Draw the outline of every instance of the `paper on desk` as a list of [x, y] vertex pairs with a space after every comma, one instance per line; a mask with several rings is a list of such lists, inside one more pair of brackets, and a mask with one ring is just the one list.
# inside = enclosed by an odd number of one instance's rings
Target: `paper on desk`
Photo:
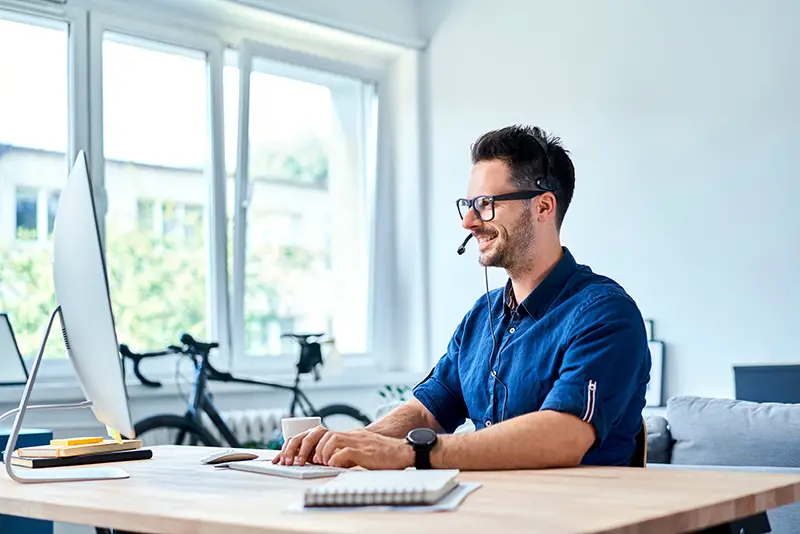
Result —
[[330, 512], [351, 512], [358, 511], [381, 512], [406, 512], [410, 513], [439, 512], [452, 511], [457, 509], [467, 496], [481, 487], [481, 483], [461, 482], [455, 488], [438, 502], [431, 505], [409, 506], [373, 505], [367, 506], [339, 506], [317, 507], [304, 507], [303, 502], [296, 502], [289, 507], [286, 511], [297, 513]]

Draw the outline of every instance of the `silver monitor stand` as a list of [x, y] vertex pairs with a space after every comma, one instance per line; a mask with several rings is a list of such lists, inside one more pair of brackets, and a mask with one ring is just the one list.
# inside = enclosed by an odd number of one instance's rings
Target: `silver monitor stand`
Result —
[[10, 478], [21, 483], [63, 482], [74, 481], [100, 480], [129, 478], [129, 474], [124, 470], [117, 467], [83, 467], [29, 469], [25, 468], [14, 469], [11, 460], [22, 425], [25, 413], [30, 410], [48, 410], [92, 407], [92, 402], [87, 400], [79, 403], [46, 405], [29, 405], [30, 397], [50, 332], [57, 315], [64, 329], [64, 324], [60, 305], [52, 312], [38, 353], [34, 361], [18, 408], [0, 415], [0, 421], [15, 414], [14, 422], [7, 443], [3, 459], [6, 471]]

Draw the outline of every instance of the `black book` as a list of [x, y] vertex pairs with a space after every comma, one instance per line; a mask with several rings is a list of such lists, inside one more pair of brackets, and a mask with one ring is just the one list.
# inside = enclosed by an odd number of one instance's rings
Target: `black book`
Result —
[[21, 467], [34, 468], [59, 467], [81, 465], [126, 461], [150, 459], [153, 455], [151, 449], [138, 449], [126, 451], [109, 452], [78, 456], [55, 458], [21, 458], [16, 456], [12, 456], [12, 465]]

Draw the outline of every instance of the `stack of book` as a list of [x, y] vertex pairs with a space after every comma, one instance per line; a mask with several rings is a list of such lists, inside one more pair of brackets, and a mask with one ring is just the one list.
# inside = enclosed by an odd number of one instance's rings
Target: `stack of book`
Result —
[[141, 440], [111, 440], [98, 437], [58, 439], [51, 440], [50, 445], [21, 448], [17, 449], [12, 456], [12, 465], [29, 468], [38, 468], [82, 465], [148, 459], [152, 458], [152, 451], [148, 449], [143, 449]]

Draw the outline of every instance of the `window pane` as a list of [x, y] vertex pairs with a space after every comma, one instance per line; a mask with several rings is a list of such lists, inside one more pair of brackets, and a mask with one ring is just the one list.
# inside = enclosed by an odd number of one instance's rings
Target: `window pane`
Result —
[[[26, 357], [34, 356], [39, 347], [44, 328], [55, 303], [52, 279], [50, 242], [47, 235], [51, 229], [50, 198], [55, 199], [67, 176], [68, 112], [68, 35], [66, 24], [15, 18], [9, 13], [0, 12], [0, 311], [9, 313], [20, 349]], [[58, 336], [51, 336], [46, 351], [47, 357], [64, 357], [63, 343]]]
[[36, 240], [37, 236], [37, 216], [38, 190], [29, 188], [17, 188], [16, 193], [16, 235], [18, 240]]
[[373, 88], [362, 81], [257, 58], [254, 62], [250, 82], [249, 176], [250, 186], [246, 243], [245, 285], [245, 344], [247, 355], [296, 354], [297, 346], [279, 336], [287, 332], [319, 332], [335, 336], [338, 350], [344, 353], [365, 353], [367, 341], [368, 248], [366, 178], [371, 173], [364, 164], [369, 143], [374, 143], [374, 136], [366, 135], [368, 105], [371, 101]]
[[162, 227], [161, 232], [162, 236], [168, 237], [174, 239], [180, 237], [180, 225], [181, 213], [179, 213], [179, 209], [174, 202], [165, 202], [162, 206]]
[[103, 45], [103, 92], [105, 176], [109, 205], [106, 219], [109, 274], [120, 342], [143, 348], [158, 348], [175, 342], [183, 331], [200, 338], [208, 337], [207, 313], [209, 253], [203, 223], [207, 207], [208, 179], [205, 166], [207, 157], [207, 87], [205, 54], [106, 32]]
[[185, 205], [184, 208], [182, 222], [183, 237], [189, 244], [194, 243], [199, 244], [203, 237], [204, 233], [204, 210], [203, 206], [191, 205]]
[[137, 199], [137, 209], [138, 231], [147, 234], [151, 234], [154, 230], [155, 226], [154, 219], [155, 213], [154, 209], [155, 207], [153, 201], [147, 200]]

